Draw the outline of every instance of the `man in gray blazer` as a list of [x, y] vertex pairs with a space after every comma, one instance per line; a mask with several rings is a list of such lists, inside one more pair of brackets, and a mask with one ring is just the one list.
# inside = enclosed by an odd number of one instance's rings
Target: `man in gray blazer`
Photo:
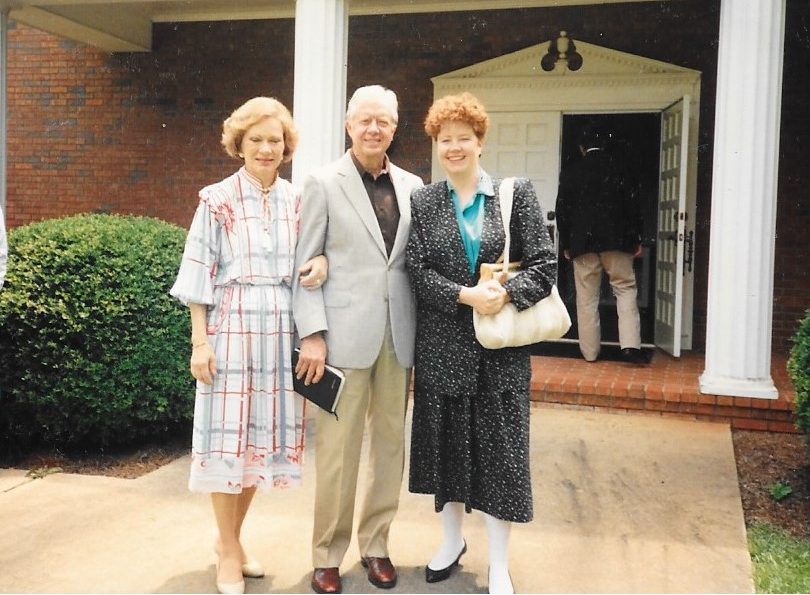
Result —
[[348, 103], [345, 125], [353, 147], [342, 157], [307, 178], [303, 190], [301, 220], [296, 256], [296, 267], [316, 255], [325, 254], [329, 262], [328, 280], [319, 289], [306, 291], [294, 284], [293, 311], [298, 332], [302, 339], [297, 375], [312, 383], [321, 379], [325, 361], [344, 370], [347, 377], [335, 417], [319, 409], [315, 412], [316, 489], [313, 540], [313, 573], [311, 585], [316, 593], [340, 593], [342, 589], [339, 568], [351, 539], [357, 476], [364, 428], [368, 417], [370, 456], [367, 487], [358, 525], [358, 540], [362, 565], [368, 569], [369, 582], [380, 588], [392, 588], [398, 577], [387, 552], [389, 528], [397, 509], [404, 462], [404, 422], [415, 340], [415, 305], [405, 266], [405, 250], [410, 230], [410, 192], [423, 185], [421, 179], [393, 165], [386, 156], [398, 122], [396, 94], [378, 85], [358, 88]]

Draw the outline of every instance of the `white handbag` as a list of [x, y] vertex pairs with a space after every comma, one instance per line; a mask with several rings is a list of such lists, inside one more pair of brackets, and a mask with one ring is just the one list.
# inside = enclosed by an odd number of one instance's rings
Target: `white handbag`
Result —
[[[477, 340], [486, 348], [495, 349], [528, 345], [546, 340], [560, 339], [571, 327], [571, 319], [555, 285], [548, 296], [523, 311], [518, 311], [514, 304], [508, 303], [496, 314], [486, 315], [473, 311], [473, 320]], [[481, 281], [485, 281], [499, 275], [505, 274], [508, 280], [518, 274], [520, 263], [509, 263], [510, 231], [514, 186], [514, 178], [507, 178], [502, 181], [499, 191], [501, 211], [505, 234], [505, 246], [503, 256], [497, 264], [481, 264]]]

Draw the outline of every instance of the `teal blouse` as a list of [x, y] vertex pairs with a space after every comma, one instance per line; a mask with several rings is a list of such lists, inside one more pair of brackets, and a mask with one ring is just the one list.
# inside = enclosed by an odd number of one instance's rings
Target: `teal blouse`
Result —
[[476, 192], [472, 199], [462, 208], [456, 191], [449, 179], [447, 182], [466, 256], [470, 273], [474, 274], [480, 250], [481, 238], [484, 216], [485, 196], [494, 196], [494, 190], [491, 177], [485, 172], [481, 170]]

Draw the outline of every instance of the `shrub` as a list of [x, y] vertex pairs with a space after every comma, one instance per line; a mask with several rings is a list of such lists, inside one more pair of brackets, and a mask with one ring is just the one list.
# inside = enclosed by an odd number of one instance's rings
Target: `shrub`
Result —
[[797, 426], [804, 432], [806, 436], [810, 437], [810, 310], [808, 310], [797, 331], [793, 338], [793, 344], [787, 364], [789, 374], [796, 391], [796, 408]]
[[168, 223], [144, 217], [105, 215], [81, 215], [62, 219], [43, 221], [9, 231], [9, 264], [5, 288], [0, 293], [0, 432], [5, 452], [38, 444], [64, 448], [118, 446], [138, 442], [186, 424], [192, 415], [194, 387], [188, 368], [190, 322], [187, 309], [168, 295], [181, 258], [186, 231]]

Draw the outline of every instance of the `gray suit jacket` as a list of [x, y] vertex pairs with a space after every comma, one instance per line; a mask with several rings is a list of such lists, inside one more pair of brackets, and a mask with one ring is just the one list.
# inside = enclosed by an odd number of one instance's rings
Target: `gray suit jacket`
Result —
[[293, 313], [299, 336], [305, 337], [315, 332], [324, 331], [327, 347], [327, 361], [334, 366], [359, 369], [371, 367], [380, 351], [384, 336], [386, 322], [389, 318], [397, 359], [402, 367], [413, 366], [415, 331], [415, 303], [405, 266], [405, 252], [410, 230], [410, 193], [423, 185], [420, 178], [389, 163], [389, 171], [396, 193], [401, 218], [392, 252], [388, 257], [378, 222], [363, 183], [349, 152], [344, 156], [309, 176], [304, 183], [298, 242], [296, 252], [296, 269], [313, 256], [323, 254], [328, 258], [329, 268], [327, 282], [316, 290], [301, 288], [296, 275], [293, 288]]

